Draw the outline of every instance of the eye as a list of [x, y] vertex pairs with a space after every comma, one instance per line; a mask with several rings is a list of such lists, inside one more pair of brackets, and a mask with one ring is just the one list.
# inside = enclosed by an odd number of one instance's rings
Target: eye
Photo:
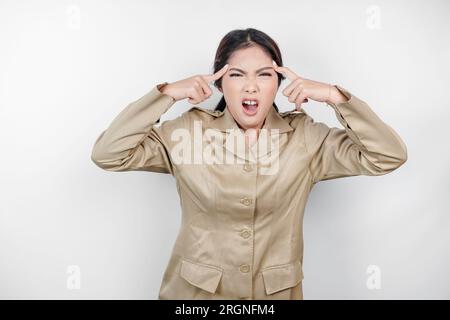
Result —
[[[230, 77], [242, 76], [240, 75], [242, 74], [233, 73], [235, 74], [230, 74]], [[259, 75], [263, 76], [272, 76], [272, 74], [268, 73], [263, 73]]]

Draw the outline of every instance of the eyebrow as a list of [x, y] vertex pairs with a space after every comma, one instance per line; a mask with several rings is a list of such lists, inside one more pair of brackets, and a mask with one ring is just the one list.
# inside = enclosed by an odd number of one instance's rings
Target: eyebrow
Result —
[[[228, 70], [230, 71], [235, 70], [240, 72], [244, 74], [246, 74], [246, 72], [245, 71], [238, 68], [233, 67]], [[256, 69], [256, 73], [257, 73], [263, 70], [268, 69], [272, 69], [274, 68], [270, 66], [266, 66], [266, 67], [261, 68], [257, 70]]]

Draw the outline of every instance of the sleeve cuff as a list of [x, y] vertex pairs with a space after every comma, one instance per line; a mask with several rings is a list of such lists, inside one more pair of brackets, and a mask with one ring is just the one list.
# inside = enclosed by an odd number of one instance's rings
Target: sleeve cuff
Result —
[[[347, 101], [335, 104], [336, 103], [328, 103], [326, 104], [333, 108], [339, 121], [343, 126], [348, 133], [352, 140], [359, 145], [363, 147], [363, 145], [359, 137], [354, 131], [354, 124], [362, 120], [368, 121], [368, 122], [372, 121], [375, 116], [365, 102], [354, 95], [348, 90], [343, 87], [338, 85], [334, 85], [347, 99]], [[356, 129], [358, 127], [356, 124]]]

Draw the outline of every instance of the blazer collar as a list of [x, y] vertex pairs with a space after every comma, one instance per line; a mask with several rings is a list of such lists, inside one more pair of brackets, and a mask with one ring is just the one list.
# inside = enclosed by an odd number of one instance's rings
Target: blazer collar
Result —
[[[264, 157], [270, 156], [275, 145], [278, 151], [288, 140], [286, 133], [294, 130], [275, 109], [272, 105], [261, 129], [267, 129], [266, 132], [271, 142], [271, 147], [260, 147], [259, 143], [255, 143], [250, 149], [249, 153], [247, 148], [241, 144], [233, 145], [233, 143], [228, 144], [228, 138], [233, 136], [232, 132], [243, 139], [243, 132], [240, 128], [230, 112], [226, 106], [224, 111], [220, 113], [206, 125], [206, 127], [226, 133], [224, 143], [225, 149], [237, 156], [237, 157], [253, 163]], [[273, 128], [276, 131], [272, 132]]]
[[[270, 108], [263, 125], [261, 129], [268, 129], [269, 132], [272, 129], [278, 129], [280, 134], [294, 130], [282, 116], [277, 112], [273, 106]], [[226, 105], [224, 111], [211, 121], [208, 126], [223, 132], [227, 132], [227, 129], [240, 129], [237, 123], [230, 112]]]

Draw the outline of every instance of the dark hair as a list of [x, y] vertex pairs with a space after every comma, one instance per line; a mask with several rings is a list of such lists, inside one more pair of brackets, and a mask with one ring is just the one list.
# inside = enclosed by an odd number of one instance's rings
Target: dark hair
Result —
[[[237, 50], [254, 46], [258, 46], [266, 52], [276, 62], [278, 66], [282, 66], [282, 57], [278, 46], [275, 41], [264, 32], [251, 28], [245, 29], [238, 29], [228, 32], [221, 41], [216, 52], [214, 63], [214, 73], [221, 69], [227, 62], [230, 56]], [[224, 111], [226, 104], [225, 98], [223, 96], [214, 110]], [[214, 86], [221, 89], [222, 87], [222, 77], [214, 82]], [[281, 81], [285, 79], [283, 75], [277, 72], [278, 78], [278, 88], [280, 85]], [[277, 112], [280, 112], [274, 101], [273, 105]]]

